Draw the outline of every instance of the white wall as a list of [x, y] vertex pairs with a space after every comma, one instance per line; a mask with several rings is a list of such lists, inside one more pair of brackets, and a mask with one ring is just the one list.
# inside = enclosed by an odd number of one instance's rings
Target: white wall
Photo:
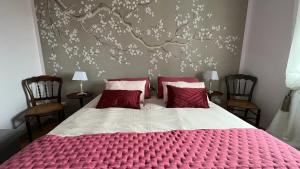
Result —
[[1, 79], [0, 86], [0, 128], [12, 128], [12, 119], [26, 108], [25, 96], [21, 86], [21, 80], [35, 75], [39, 75], [43, 73], [42, 58], [39, 46], [39, 41], [35, 21], [35, 14], [32, 0], [1, 0], [0, 3], [0, 75]]
[[258, 77], [258, 82], [254, 94], [254, 102], [261, 107], [262, 113], [261, 126], [267, 127], [273, 118], [276, 112], [281, 105], [283, 99], [287, 92], [285, 85], [285, 72], [291, 43], [293, 23], [294, 8], [295, 0], [249, 0], [247, 17], [243, 48], [240, 68], [240, 72], [253, 75]]

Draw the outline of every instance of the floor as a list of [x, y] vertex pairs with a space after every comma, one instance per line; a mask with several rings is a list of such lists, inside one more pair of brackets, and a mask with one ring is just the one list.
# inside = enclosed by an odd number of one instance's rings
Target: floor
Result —
[[[46, 135], [48, 133], [59, 124], [56, 122], [48, 122], [42, 125], [42, 130], [39, 130], [37, 127], [33, 128], [32, 134], [33, 138], [33, 140], [34, 140], [41, 137], [42, 136]], [[30, 144], [27, 133], [21, 137], [20, 140], [20, 144], [22, 149], [28, 145], [29, 144]]]
[[[32, 128], [32, 135], [33, 141], [45, 135], [51, 131], [53, 129], [59, 124], [58, 120], [56, 116], [52, 116], [54, 117], [47, 118], [42, 121], [42, 130], [39, 130], [39, 129], [35, 121], [36, 120], [32, 120], [31, 126]], [[20, 140], [20, 144], [22, 149], [28, 145], [29, 144], [30, 144], [28, 137], [27, 132], [22, 136], [21, 136]], [[70, 116], [71, 114], [66, 113], [66, 118]], [[76, 111], [75, 109], [74, 111]]]

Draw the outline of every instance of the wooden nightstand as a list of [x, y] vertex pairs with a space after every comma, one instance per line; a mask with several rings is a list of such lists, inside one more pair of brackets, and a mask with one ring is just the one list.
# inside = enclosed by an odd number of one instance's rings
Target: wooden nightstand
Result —
[[69, 99], [78, 99], [80, 103], [80, 106], [83, 107], [84, 106], [83, 99], [87, 98], [92, 96], [93, 94], [89, 92], [84, 92], [87, 94], [82, 95], [78, 95], [79, 92], [75, 92], [77, 93], [72, 93], [67, 95], [66, 97]]
[[[220, 97], [223, 96], [223, 93], [219, 91], [214, 91], [211, 93], [210, 94], [207, 90], [207, 94], [210, 101], [222, 107], [224, 107], [224, 106]], [[219, 98], [214, 98], [214, 97], [218, 97]]]
[[207, 92], [209, 99], [211, 100], [212, 97], [219, 96], [223, 96], [223, 93], [219, 91], [214, 91], [211, 93]]

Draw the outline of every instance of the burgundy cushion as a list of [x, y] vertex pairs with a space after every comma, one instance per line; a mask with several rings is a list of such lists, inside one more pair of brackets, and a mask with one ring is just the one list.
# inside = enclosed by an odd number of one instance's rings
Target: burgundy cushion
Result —
[[195, 108], [209, 108], [207, 97], [206, 89], [204, 88], [181, 88], [168, 85], [167, 84], [168, 94], [167, 108], [177, 108], [175, 107], [182, 108], [188, 107]]
[[101, 108], [118, 107], [127, 108], [140, 109], [140, 96], [142, 92], [138, 90], [104, 90], [102, 93], [101, 97], [96, 107], [97, 108]]
[[157, 86], [158, 90], [157, 97], [159, 98], [163, 98], [163, 87], [162, 82], [175, 82], [179, 81], [190, 82], [199, 82], [199, 80], [197, 78], [193, 77], [170, 77], [158, 76], [157, 80], [158, 84], [158, 88]]
[[143, 77], [141, 78], [126, 78], [112, 79], [108, 79], [108, 81], [139, 81], [146, 80], [145, 89], [145, 99], [151, 98], [150, 89], [150, 81], [149, 77]]

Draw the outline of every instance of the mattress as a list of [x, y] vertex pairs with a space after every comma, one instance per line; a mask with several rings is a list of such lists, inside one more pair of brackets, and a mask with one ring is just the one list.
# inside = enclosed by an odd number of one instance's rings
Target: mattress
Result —
[[166, 108], [162, 99], [158, 99], [154, 97], [147, 99], [141, 109], [114, 108], [100, 109], [95, 108], [99, 100], [100, 96], [98, 96], [84, 107], [75, 113], [59, 125], [49, 133], [50, 135], [67, 136], [76, 136], [86, 134], [112, 133], [119, 132], [141, 132], [139, 133], [178, 130], [212, 129], [250, 128], [254, 128], [253, 126], [240, 119], [226, 110], [210, 101], [209, 104], [210, 108], [206, 109], [196, 108]]
[[99, 100], [99, 96], [60, 124], [47, 135], [36, 140], [1, 165], [0, 169], [54, 168], [52, 169], [69, 168], [105, 169], [116, 168], [151, 169], [155, 168], [160, 169], [195, 168], [199, 169], [252, 168], [300, 168], [300, 152], [292, 147], [277, 139], [264, 131], [260, 130], [241, 120], [214, 103], [210, 102], [210, 108], [206, 109], [196, 108], [165, 108], [162, 101], [155, 98], [147, 100], [141, 110], [117, 108], [99, 109], [94, 108]]

